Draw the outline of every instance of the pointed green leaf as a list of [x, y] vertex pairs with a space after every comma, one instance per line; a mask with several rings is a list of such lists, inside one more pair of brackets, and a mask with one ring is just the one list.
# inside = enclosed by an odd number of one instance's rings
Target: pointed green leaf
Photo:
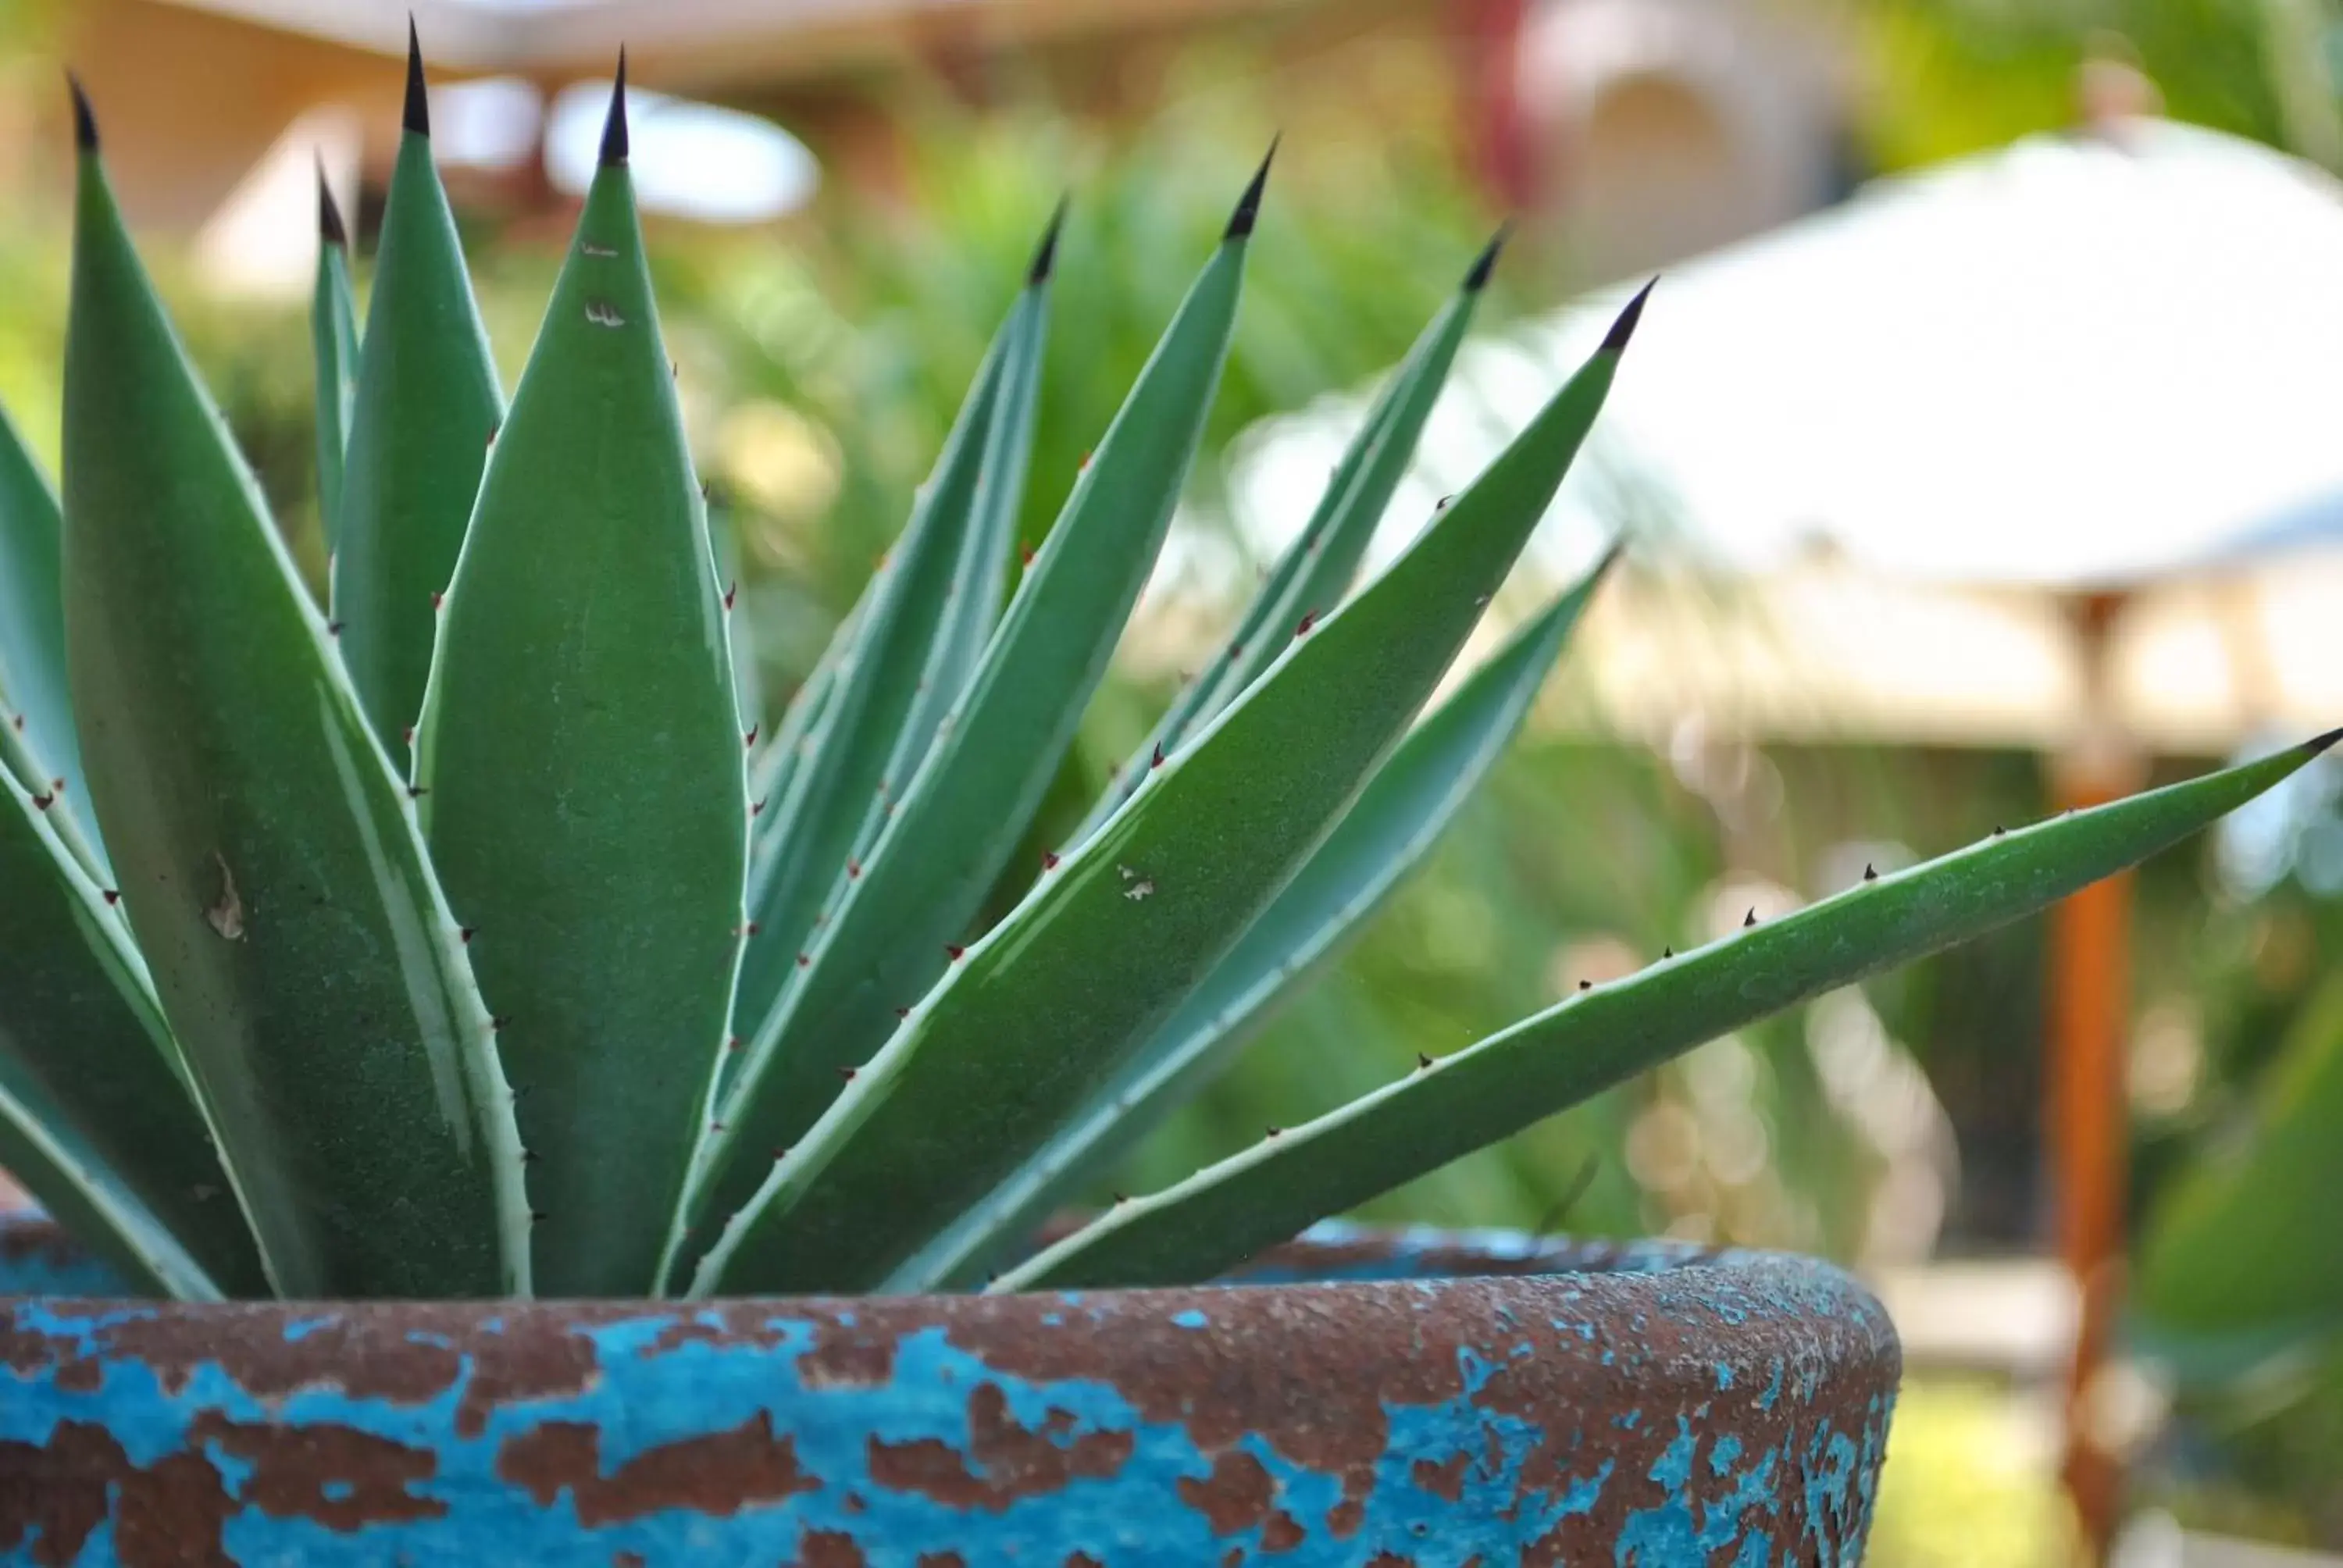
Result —
[[104, 875], [104, 860], [85, 814], [86, 787], [67, 688], [61, 578], [61, 521], [58, 503], [45, 476], [5, 410], [0, 410], [0, 723], [9, 733], [0, 737], [0, 759], [29, 792], [49, 792], [63, 779], [68, 839], [94, 874]]
[[73, 796], [70, 782], [34, 752], [25, 731], [28, 727], [8, 705], [6, 689], [0, 686], [0, 776], [18, 786], [27, 795], [48, 797], [47, 820], [59, 843], [91, 879], [110, 884], [113, 879], [90, 831], [87, 801]]
[[428, 136], [410, 128], [403, 136], [386, 202], [347, 436], [332, 578], [332, 615], [340, 624], [341, 655], [377, 735], [396, 760], [406, 760], [431, 660], [438, 600], [450, 580], [473, 508], [488, 445], [504, 413], [495, 369], [473, 299], [453, 218], [435, 167]]
[[1306, 615], [1326, 616], [1341, 602], [1397, 487], [1413, 461], [1417, 445], [1477, 308], [1503, 237], [1502, 233], [1478, 258], [1456, 295], [1427, 326], [1381, 394], [1334, 471], [1314, 513], [1260, 587], [1235, 630], [1197, 678], [1187, 683], [1148, 738], [1114, 778], [1071, 841], [1083, 840], [1144, 784], [1153, 756], [1173, 752], [1253, 682], [1282, 653], [1286, 632]]
[[[1046, 318], [1041, 290], [1049, 279], [1065, 213], [1062, 204], [1048, 230], [1029, 277], [1029, 289], [1003, 330], [998, 389], [988, 427], [970, 519], [964, 527], [943, 620], [931, 642], [915, 698], [880, 777], [890, 781], [914, 779], [948, 716], [963, 697], [982, 665], [982, 656], [1000, 616], [1010, 557], [1022, 513], [1044, 356]], [[869, 803], [853, 846], [856, 858], [870, 860], [891, 820], [890, 799], [883, 794]], [[834, 908], [852, 889], [834, 881], [827, 907]]]
[[[806, 738], [784, 794], [764, 807], [777, 847], [751, 881], [748, 905], [754, 930], [744, 951], [737, 1006], [744, 1020], [762, 1020], [795, 975], [815, 920], [854, 860], [864, 823], [910, 779], [942, 713], [930, 689], [940, 652], [963, 644], [980, 539], [985, 466], [1003, 387], [1031, 387], [1031, 376], [1011, 379], [1012, 369], [1039, 356], [1045, 309], [1045, 274], [1023, 291], [985, 358], [910, 520], [866, 591], [852, 648], [839, 665], [820, 720]], [[954, 687], [968, 672], [960, 665], [952, 670]]]
[[710, 1178], [697, 1191], [695, 1221], [721, 1221], [757, 1191], [767, 1150], [793, 1141], [838, 1092], [838, 1069], [864, 1061], [946, 965], [945, 945], [962, 937], [1046, 790], [1161, 548], [1225, 360], [1263, 167], [1240, 205], [1238, 218], [1192, 289], [1098, 447], [989, 645], [980, 666], [848, 893], [809, 948], [807, 965], [755, 1038], [734, 1101], [707, 1152]]
[[1031, 1237], [1080, 1186], [1099, 1176], [1217, 1074], [1285, 1002], [1317, 979], [1388, 900], [1474, 792], [1518, 730], [1595, 584], [1592, 577], [1528, 624], [1404, 739], [1321, 848], [1202, 984], [1066, 1127], [886, 1284], [894, 1292], [980, 1282], [1005, 1249]]
[[782, 849], [781, 836], [771, 830], [776, 816], [771, 805], [785, 797], [809, 737], [820, 723], [836, 683], [837, 673], [856, 638], [870, 592], [869, 588], [840, 624], [813, 670], [794, 692], [779, 724], [763, 744], [752, 749], [747, 784], [752, 809], [750, 881], [753, 886], [763, 866]]
[[1208, 1279], [1305, 1227], [1504, 1137], [1705, 1040], [1894, 965], [1970, 940], [2166, 849], [2278, 782], [2331, 743], [2332, 735], [2265, 759], [1996, 837], [1918, 867], [1876, 879], [1584, 993], [1305, 1125], [1286, 1130], [1155, 1196], [1124, 1204], [1002, 1278], [999, 1289], [1132, 1285]]
[[65, 375], [64, 554], [69, 672], [95, 809], [119, 871], [123, 908], [245, 1200], [274, 1283], [286, 1295], [478, 1295], [527, 1288], [518, 1148], [486, 1013], [425, 858], [406, 796], [367, 727], [254, 482], [196, 377], [136, 256], [93, 148], [80, 161]]
[[219, 1302], [226, 1294], [154, 1215], [141, 1204], [35, 1086], [19, 1080], [11, 1062], [0, 1056], [0, 1165], [77, 1241], [113, 1266], [135, 1293], [196, 1302]]
[[736, 606], [741, 573], [741, 558], [737, 524], [729, 508], [707, 500], [705, 507], [709, 544], [719, 590], [728, 613], [728, 629], [739, 724], [745, 734], [759, 728], [764, 709], [762, 673], [757, 652], [752, 618], [746, 614], [730, 614]]
[[453, 910], [475, 933], [468, 947], [486, 995], [504, 1021], [499, 1039], [529, 1153], [537, 1285], [547, 1294], [643, 1293], [666, 1241], [727, 1029], [738, 958], [747, 833], [744, 752], [730, 672], [727, 626], [644, 256], [629, 176], [622, 160], [598, 170], [536, 346], [493, 455], [447, 609], [417, 755], [425, 827]]
[[145, 968], [116, 910], [55, 836], [43, 799], [0, 780], [0, 1067], [23, 1098], [36, 1094], [173, 1233], [224, 1291], [237, 1296], [266, 1295], [269, 1290], [254, 1241], [172, 1040], [152, 997]]
[[694, 1288], [719, 1280], [730, 1291], [862, 1290], [881, 1282], [1065, 1125], [1195, 989], [1329, 833], [1433, 692], [1550, 504], [1606, 393], [1640, 298], [1605, 345], [1469, 489], [1386, 573], [1322, 625], [1294, 628], [1280, 662], [1191, 746], [1151, 770], [1151, 781], [1093, 837], [1050, 870], [1021, 907], [972, 949], [783, 1160], [709, 1260]]
[[321, 170], [319, 175], [320, 238], [317, 271], [312, 297], [311, 327], [316, 370], [315, 397], [319, 518], [329, 559], [338, 546], [338, 519], [346, 447], [355, 403], [359, 348], [346, 233]]

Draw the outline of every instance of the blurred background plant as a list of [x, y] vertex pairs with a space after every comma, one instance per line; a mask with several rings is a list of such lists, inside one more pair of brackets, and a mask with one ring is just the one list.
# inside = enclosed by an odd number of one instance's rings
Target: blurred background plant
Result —
[[[950, 24], [913, 5], [838, 7], [878, 21], [732, 39], [693, 28], [696, 9], [598, 1], [533, 7], [447, 0], [418, 18], [450, 78], [434, 111], [498, 359], [516, 372], [558, 256], [567, 97], [627, 27], [640, 81], [789, 131], [773, 198], [748, 215], [674, 209], [652, 238], [668, 332], [703, 470], [733, 529], [768, 709], [799, 682], [895, 532], [1051, 207], [1071, 196], [1025, 536], [1037, 542], [1263, 144], [1285, 138], [1226, 382], [1172, 548], [1039, 831], [1062, 831], [1202, 654], [1276, 532], [1233, 479], [1262, 421], [1368, 381], [1393, 361], [1502, 217], [1521, 223], [1489, 314], [1493, 333], [1600, 285], [1828, 207], [1866, 178], [2069, 128], [2110, 68], [2174, 116], [2338, 166], [2338, 32], [2321, 0], [1306, 0], [1195, 7], [994, 3]], [[1112, 1183], [1147, 1186], [1403, 1070], [1414, 1060], [1658, 953], [2051, 808], [2048, 764], [2024, 739], [1751, 733], [1694, 708], [1622, 722], [1582, 668], [1564, 674], [1486, 792], [1361, 946]], [[2045, 933], [2032, 924], [1741, 1034], [1390, 1196], [1377, 1218], [1684, 1237], [1813, 1250], [1904, 1282], [1945, 1259], [2022, 1260], [2046, 1248]], [[397, 83], [393, 22], [329, 1], [266, 9], [190, 0], [0, 0], [0, 396], [43, 451], [55, 452], [65, 261], [60, 62], [73, 57], [106, 110], [133, 217], [151, 229], [167, 294], [296, 547], [318, 568], [306, 326], [299, 297], [266, 279], [307, 279], [309, 160], [321, 155], [368, 246]], [[2343, 950], [2343, 812], [2326, 772], [2222, 839], [2153, 863], [2136, 882], [2126, 1047], [2131, 1214], [2167, 1221], [2175, 1190], [2266, 1162], [2274, 1069], [2318, 1112], [2317, 1068], [2343, 1055], [2331, 958]], [[2295, 1313], [2246, 1376], [2138, 1372], [2130, 1499], [2189, 1523], [2343, 1551], [2343, 1366], [2328, 1345], [2343, 1312]], [[2071, 1562], [2079, 1537], [2055, 1483], [2059, 1364], [2027, 1361], [2042, 1337], [1932, 1364], [1918, 1319], [1873, 1562]], [[2290, 1221], [2207, 1255], [2224, 1225], [2147, 1239], [2167, 1273], [2260, 1279], [2273, 1236], [2316, 1252], [2337, 1171], [2307, 1159], [2254, 1199]], [[2190, 1307], [2247, 1335], [2270, 1326], [2217, 1291]], [[2160, 749], [2153, 781], [2199, 770], [2220, 744]], [[512, 66], [498, 51], [576, 35]]]

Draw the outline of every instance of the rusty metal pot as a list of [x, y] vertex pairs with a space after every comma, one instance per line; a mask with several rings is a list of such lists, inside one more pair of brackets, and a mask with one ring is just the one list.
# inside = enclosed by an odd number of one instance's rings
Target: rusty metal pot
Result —
[[699, 1564], [1233, 1568], [1233, 1564], [1844, 1564], [1860, 1559], [1901, 1360], [1877, 1302], [1826, 1264], [1764, 1253], [1322, 1226], [1228, 1286], [1080, 1294], [611, 1302], [169, 1304], [107, 1299], [109, 1277], [44, 1221], [0, 1221], [0, 1561], [45, 1564]]

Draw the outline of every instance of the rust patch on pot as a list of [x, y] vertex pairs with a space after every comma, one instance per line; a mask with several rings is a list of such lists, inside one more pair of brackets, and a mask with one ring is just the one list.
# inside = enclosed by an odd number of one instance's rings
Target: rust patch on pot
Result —
[[569, 1491], [579, 1523], [588, 1528], [630, 1520], [675, 1507], [711, 1515], [731, 1515], [749, 1504], [774, 1503], [820, 1489], [820, 1484], [799, 1469], [791, 1436], [775, 1436], [769, 1412], [760, 1412], [737, 1427], [652, 1447], [626, 1461], [607, 1476], [601, 1473], [599, 1428], [582, 1422], [552, 1421], [506, 1440], [498, 1453], [498, 1476], [526, 1490], [540, 1506], [550, 1505], [564, 1489]]
[[28, 1559], [41, 1568], [70, 1568], [96, 1528], [115, 1511], [114, 1553], [122, 1568], [236, 1568], [221, 1549], [222, 1531], [234, 1507], [216, 1468], [200, 1454], [182, 1452], [166, 1456], [149, 1468], [135, 1466], [112, 1433], [92, 1423], [61, 1422], [43, 1446], [0, 1441], [0, 1548], [14, 1551], [36, 1535]]
[[814, 1530], [806, 1532], [800, 1540], [799, 1559], [803, 1568], [868, 1568], [868, 1560], [860, 1544], [850, 1535], [837, 1532]]
[[894, 1334], [844, 1324], [827, 1313], [820, 1319], [814, 1345], [798, 1359], [798, 1373], [809, 1387], [880, 1387], [890, 1382], [894, 1372], [896, 1341]]
[[872, 1435], [868, 1441], [868, 1462], [871, 1481], [891, 1490], [911, 1492], [954, 1507], [1002, 1512], [1020, 1498], [1061, 1491], [1076, 1479], [1105, 1479], [1117, 1473], [1133, 1452], [1136, 1436], [1130, 1431], [1087, 1432], [1062, 1447], [1051, 1440], [1051, 1426], [1061, 1433], [1072, 1426], [1071, 1415], [1060, 1422], [1054, 1411], [1041, 1431], [1030, 1430], [1016, 1422], [1001, 1385], [985, 1382], [970, 1395], [970, 1437], [967, 1453], [940, 1440], [929, 1438], [890, 1444]]
[[1204, 1515], [1215, 1534], [1227, 1535], [1247, 1531], [1262, 1523], [1274, 1502], [1276, 1488], [1273, 1478], [1252, 1454], [1238, 1449], [1222, 1453], [1214, 1461], [1210, 1476], [1202, 1480], [1182, 1476], [1176, 1485], [1182, 1500]]
[[1412, 1465], [1412, 1476], [1417, 1487], [1451, 1503], [1456, 1503], [1462, 1496], [1464, 1474], [1471, 1462], [1471, 1455], [1459, 1452], [1444, 1462], [1436, 1462], [1427, 1458], [1418, 1458]]
[[965, 1558], [956, 1549], [934, 1553], [923, 1553], [917, 1558], [916, 1568], [967, 1568]]
[[1272, 1517], [1262, 1533], [1262, 1550], [1270, 1553], [1282, 1553], [1301, 1543], [1306, 1537], [1306, 1531], [1288, 1513], [1281, 1510]]
[[400, 1522], [445, 1516], [448, 1506], [442, 1501], [413, 1495], [407, 1488], [437, 1473], [437, 1458], [432, 1452], [341, 1424], [280, 1426], [234, 1422], [216, 1411], [205, 1411], [192, 1425], [189, 1433], [196, 1442], [212, 1442], [254, 1468], [239, 1490], [239, 1499], [279, 1518], [307, 1518], [347, 1533], [375, 1522]]

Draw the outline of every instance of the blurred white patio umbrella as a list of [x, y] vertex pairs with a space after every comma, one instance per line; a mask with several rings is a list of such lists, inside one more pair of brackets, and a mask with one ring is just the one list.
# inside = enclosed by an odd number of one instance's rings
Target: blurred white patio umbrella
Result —
[[[1541, 543], [1559, 568], [1624, 523], [1658, 538], [1665, 554], [1739, 577], [1744, 610], [1766, 627], [1786, 670], [1822, 669], [1857, 648], [1806, 606], [1818, 557], [1843, 608], [1859, 604], [1865, 577], [1891, 578], [1858, 656], [1927, 674], [1914, 692], [1880, 691], [1881, 669], [1862, 672], [1868, 698], [1839, 712], [1830, 685], [1774, 703], [1801, 716], [1794, 730], [2044, 746], [2111, 715], [2158, 749], [2223, 751], [2271, 727], [2323, 729], [2343, 707], [2343, 616], [2310, 612], [2292, 552], [2343, 538], [2343, 189], [2318, 169], [2256, 144], [2157, 119], [2129, 119], [2077, 135], [2047, 136], [1873, 186], [1841, 206], [1670, 271], [1654, 295], [1599, 427]], [[1393, 552], [1441, 494], [1461, 487], [1594, 346], [1626, 293], [1624, 286], [1468, 347], [1383, 548]], [[1272, 547], [1300, 522], [1362, 406], [1342, 397], [1262, 427], [1240, 457], [1235, 489], [1240, 518]], [[1765, 731], [1735, 669], [1703, 656], [1638, 692], [1613, 691], [1616, 719], [1664, 719], [1657, 690], [1730, 728]], [[2094, 677], [2072, 640], [2005, 590], [2124, 594], [2130, 608], [2111, 628], [2106, 712], [2086, 712]], [[1962, 621], [2031, 643], [2024, 658], [1965, 662]], [[1668, 658], [1653, 633], [1613, 618], [1648, 668]], [[1916, 612], [1916, 585], [1962, 589], [1932, 610]]]

